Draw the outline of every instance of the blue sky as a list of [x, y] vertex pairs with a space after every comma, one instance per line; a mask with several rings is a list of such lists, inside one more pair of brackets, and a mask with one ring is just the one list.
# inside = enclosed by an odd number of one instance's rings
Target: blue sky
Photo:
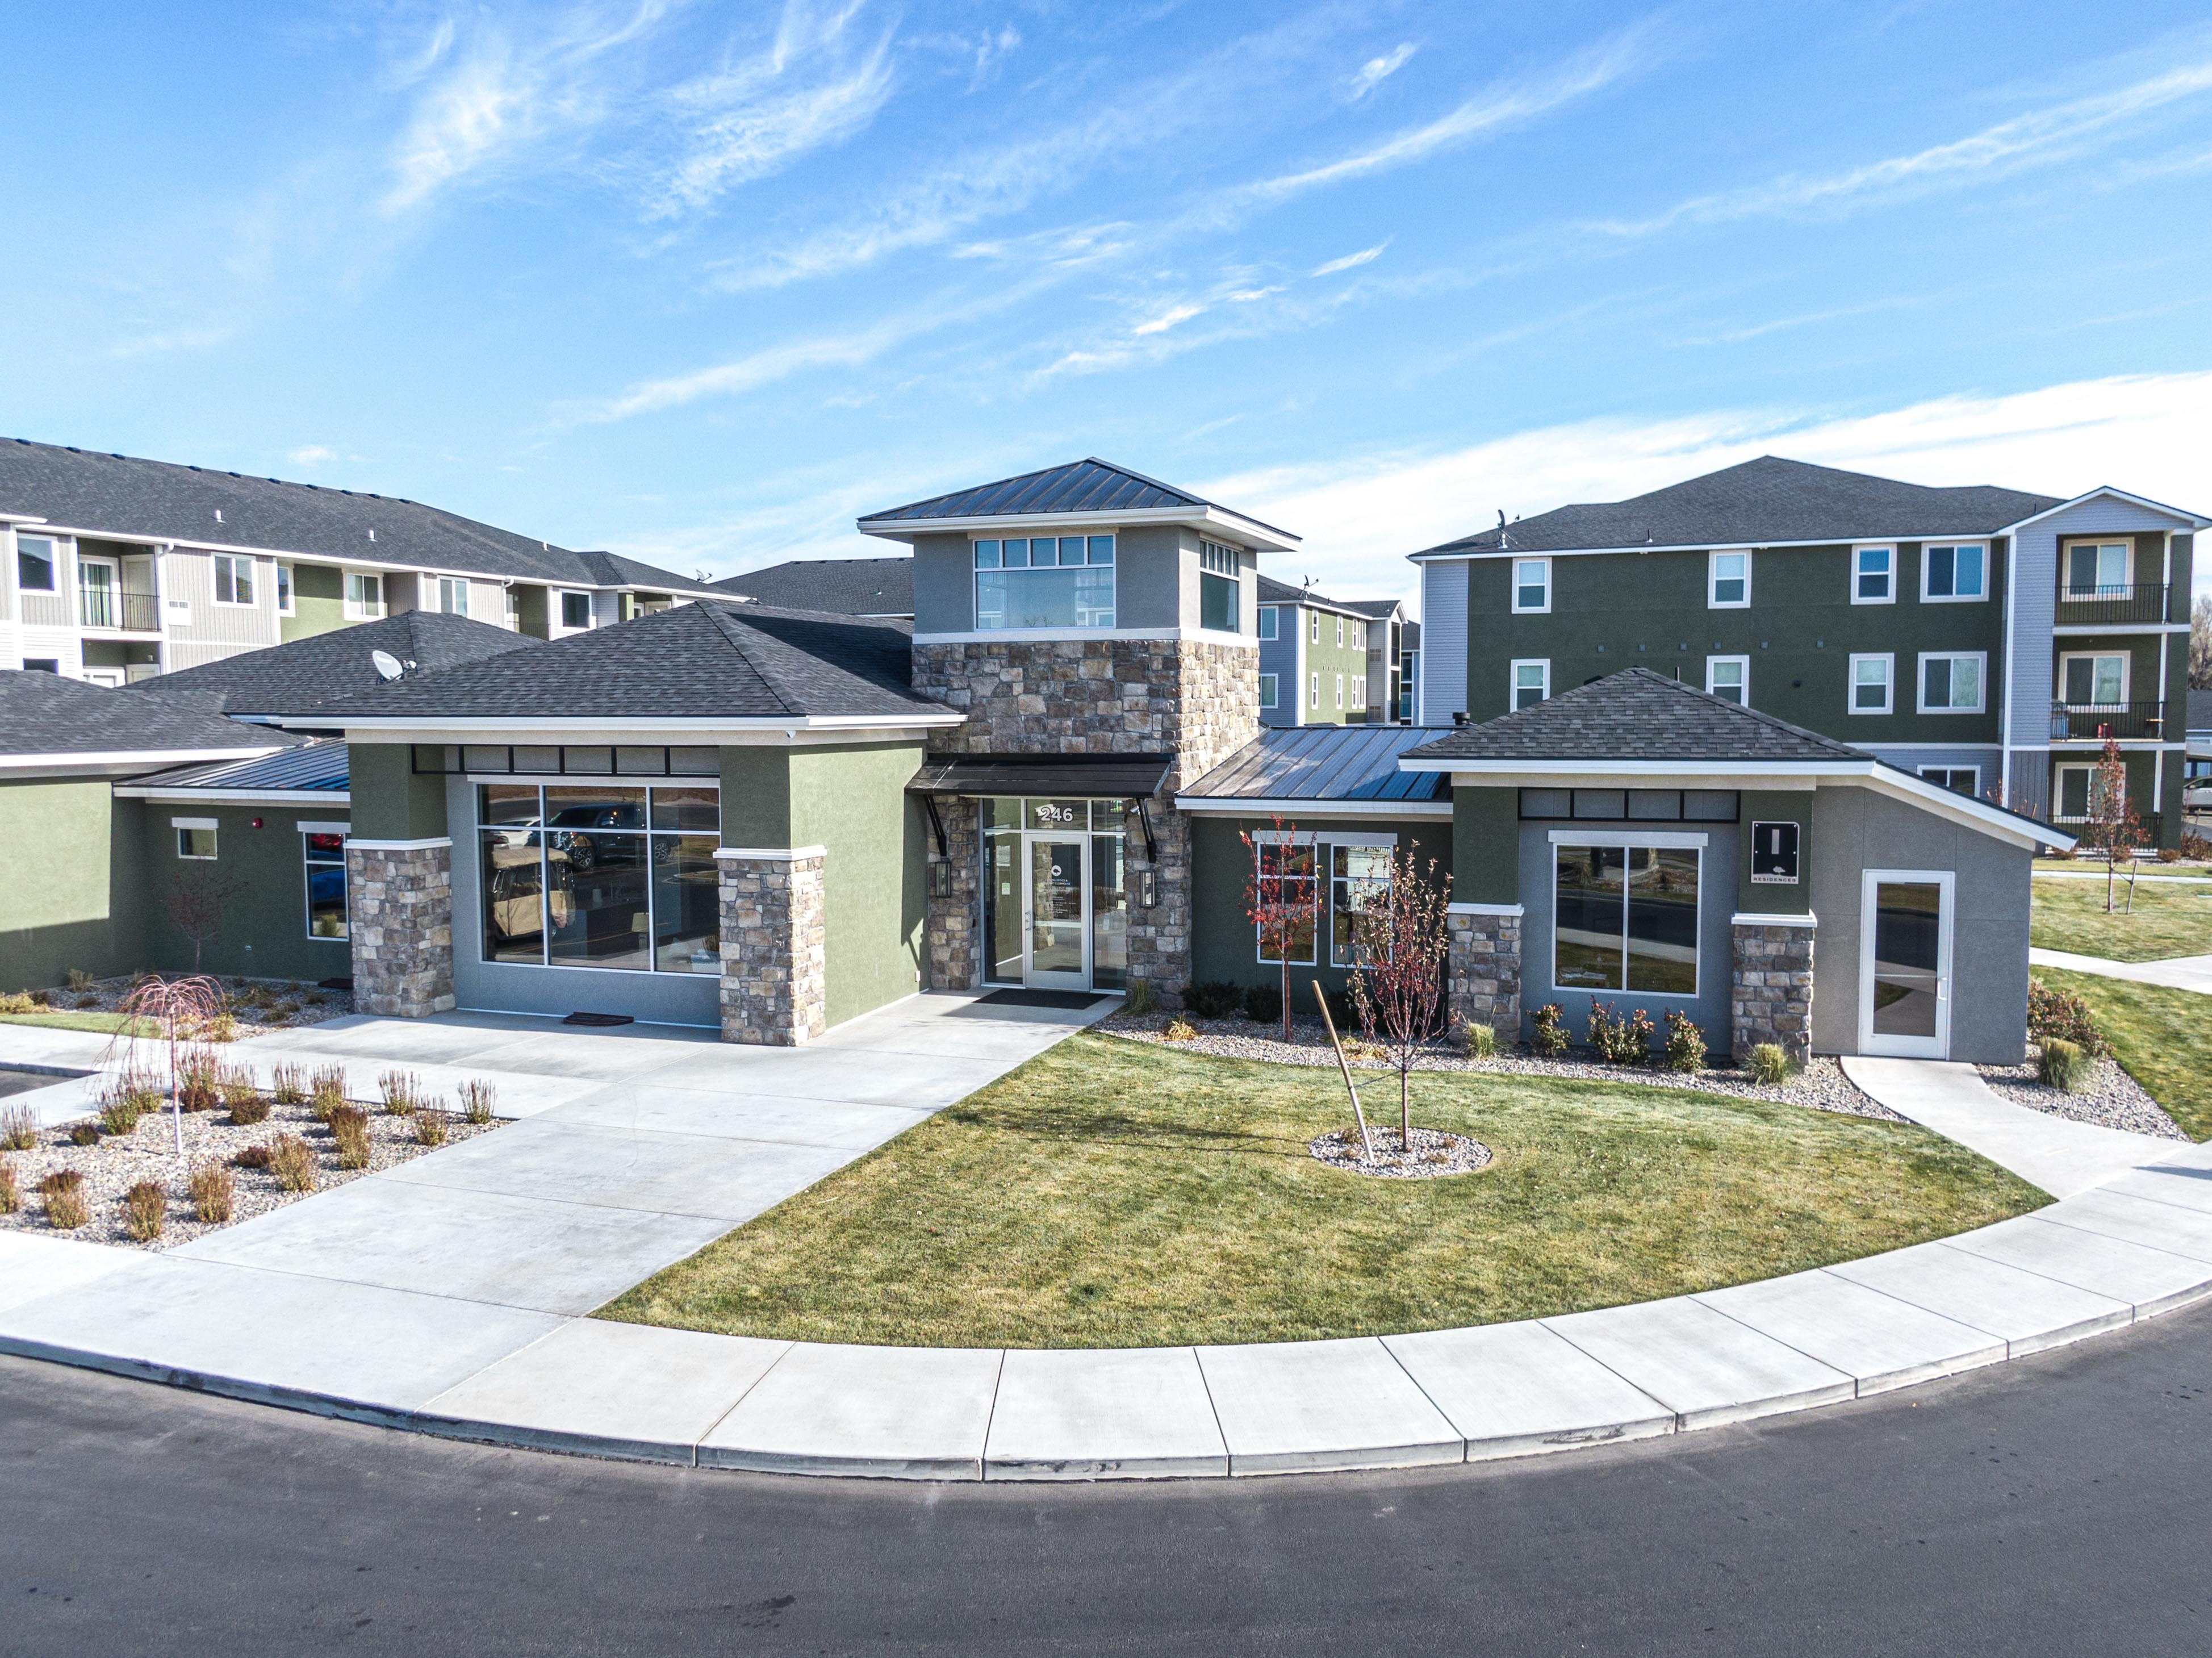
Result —
[[2130, 4], [908, 4], [193, 7], [15, 7], [0, 29], [15, 93], [0, 203], [16, 234], [0, 277], [0, 433], [414, 496], [550, 539], [725, 574], [785, 558], [872, 550], [850, 527], [855, 513], [1091, 452], [1211, 493], [1309, 537], [1270, 568], [1348, 597], [1413, 591], [1403, 553], [1510, 514], [1629, 493], [1767, 450], [1938, 483], [1994, 482], [2063, 493], [2106, 481], [2204, 508], [2212, 442], [2212, 32], [2201, 10]]

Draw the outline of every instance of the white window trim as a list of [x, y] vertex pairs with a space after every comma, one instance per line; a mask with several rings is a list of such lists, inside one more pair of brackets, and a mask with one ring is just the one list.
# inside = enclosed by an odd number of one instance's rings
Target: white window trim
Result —
[[[381, 572], [349, 570], [343, 573], [343, 614], [348, 620], [380, 620], [389, 613], [389, 588]], [[374, 579], [378, 583], [378, 599], [374, 606], [355, 598], [356, 582]]]
[[[2056, 700], [2069, 708], [2095, 709], [2124, 706], [2130, 701], [2132, 655], [2130, 651], [2100, 650], [2062, 652], [2058, 653], [2057, 689], [2060, 694]], [[2068, 663], [2076, 659], [2091, 661], [2116, 656], [2121, 663], [2120, 695], [2115, 704], [2094, 701], [2075, 704], [2064, 695]]]
[[[1305, 958], [1291, 957], [1290, 966], [1318, 966], [1324, 957], [1322, 936], [1327, 919], [1328, 859], [1325, 845], [1310, 831], [1264, 831], [1253, 832], [1255, 887], [1259, 878], [1261, 847], [1284, 846], [1309, 851], [1312, 859], [1314, 896], [1311, 953]], [[1265, 957], [1261, 928], [1255, 925], [1255, 962], [1260, 965], [1280, 967], [1283, 959]]]
[[[1867, 544], [1854, 546], [1851, 550], [1849, 575], [1850, 603], [1856, 605], [1894, 604], [1897, 601], [1899, 555], [1895, 544]], [[1887, 576], [1887, 593], [1881, 598], [1863, 598], [1859, 591], [1859, 556], [1863, 552], [1883, 551], [1890, 556]]]
[[1588, 829], [1556, 829], [1547, 831], [1549, 843], [1554, 846], [1620, 847], [1637, 848], [1705, 848], [1710, 843], [1710, 832], [1594, 827]]
[[[1989, 543], [1970, 540], [1948, 540], [1923, 544], [1920, 560], [1920, 601], [1924, 604], [1955, 604], [1987, 602], [1990, 583], [1990, 556]], [[1931, 568], [1929, 555], [1933, 547], [1977, 547], [1982, 554], [1982, 579], [1980, 592], [1966, 595], [1934, 595], [1928, 590]]]
[[1336, 711], [1342, 711], [1345, 706], [1345, 674], [1339, 673], [1334, 676], [1334, 707]]
[[[1718, 549], [1708, 552], [1708, 610], [1751, 608], [1753, 592], [1753, 558], [1749, 549]], [[1739, 601], [1721, 602], [1714, 596], [1717, 581], [1717, 561], [1723, 556], [1741, 556], [1744, 562], [1744, 597]]]
[[[1979, 799], [1981, 767], [1978, 764], [1948, 764], [1945, 765], [1923, 765], [1917, 768], [1917, 774], [1925, 780], [1936, 781], [1930, 773], [1949, 774], [1962, 770], [1973, 774], [1974, 786], [1971, 793], [1972, 798]], [[1948, 784], [1939, 786], [1948, 787]]]
[[1267, 711], [1275, 711], [1278, 707], [1279, 681], [1277, 673], [1263, 672], [1259, 675], [1260, 708]]
[[1509, 662], [1508, 689], [1508, 712], [1516, 711], [1522, 705], [1518, 701], [1520, 669], [1525, 667], [1540, 668], [1542, 679], [1540, 701], [1550, 700], [1550, 659], [1519, 659]]
[[[1847, 668], [1847, 713], [1853, 715], [1886, 715], [1893, 713], [1895, 701], [1895, 660], [1893, 653], [1867, 653], [1849, 655]], [[1862, 708], [1858, 704], [1858, 665], [1864, 661], [1881, 661], [1886, 666], [1884, 703], [1878, 708]]]
[[[1929, 716], [1978, 715], [1987, 713], [1989, 699], [1987, 651], [1940, 651], [1918, 653], [1916, 660], [1916, 713]], [[1951, 661], [1961, 659], [1972, 659], [1978, 661], [1981, 671], [1978, 677], [1980, 700], [1972, 707], [1929, 707], [1925, 701], [1925, 667], [1931, 659]]]
[[[2100, 767], [2098, 762], [2061, 763], [2053, 767], [2052, 776], [2051, 809], [2053, 823], [2088, 823], [2094, 806], [2093, 793], [2096, 774]], [[2063, 779], [2068, 772], [2080, 772], [2085, 774], [2084, 794], [2085, 811], [2082, 814], [2070, 815], [2063, 813]], [[2122, 779], [2123, 804], [2127, 797], [2124, 773]]]
[[1705, 687], [1707, 694], [1717, 695], [1714, 682], [1714, 670], [1717, 665], [1739, 664], [1742, 668], [1741, 707], [1749, 708], [1751, 704], [1749, 681], [1751, 659], [1747, 654], [1739, 655], [1723, 654], [1706, 657]]
[[1316, 645], [1320, 643], [1320, 613], [1316, 610], [1309, 610], [1310, 623], [1310, 642]]
[[1309, 706], [1310, 709], [1318, 710], [1320, 707], [1321, 686], [1321, 678], [1317, 671], [1310, 675], [1310, 700]]
[[[1552, 561], [1548, 556], [1531, 559], [1516, 556], [1508, 562], [1510, 605], [1512, 614], [1549, 614], [1553, 609], [1553, 574]], [[1524, 562], [1540, 565], [1543, 572], [1543, 601], [1540, 605], [1526, 606], [1520, 602], [1521, 586], [1520, 568]]]
[[1275, 642], [1279, 635], [1279, 607], [1273, 604], [1260, 606], [1258, 619], [1258, 638], [1264, 642]]
[[337, 858], [311, 859], [305, 838], [310, 835], [350, 835], [350, 823], [313, 823], [302, 820], [295, 825], [301, 838], [299, 843], [301, 857], [302, 938], [308, 941], [331, 944], [343, 944], [350, 947], [349, 904], [345, 932], [335, 935], [313, 932], [313, 872], [317, 868], [338, 868], [349, 882], [349, 861], [342, 845]]
[[[588, 590], [555, 588], [552, 592], [550, 626], [572, 633], [590, 630], [596, 623], [596, 608], [592, 602], [592, 596]], [[586, 620], [582, 628], [574, 627], [565, 621], [566, 599], [572, 595], [583, 598], [586, 603]]]
[[[170, 821], [178, 859], [186, 861], [219, 861], [219, 820], [213, 817], [173, 817]], [[189, 831], [204, 831], [218, 836], [216, 851], [208, 854], [187, 853], [182, 850], [184, 834]]]
[[[1577, 830], [1552, 830], [1548, 838], [1554, 852], [1549, 875], [1555, 902], [1559, 879], [1559, 850], [1561, 847], [1692, 849], [1698, 853], [1698, 909], [1693, 925], [1693, 987], [1690, 992], [1632, 991], [1624, 988], [1608, 993], [1557, 984], [1558, 944], [1554, 909], [1554, 934], [1547, 972], [1553, 991], [1600, 997], [1658, 998], [1672, 1003], [1693, 1004], [1705, 986], [1704, 949], [1704, 903], [1708, 868], [1703, 856], [1709, 840], [1705, 833], [1631, 830], [1607, 833], [1587, 833]], [[1622, 914], [1624, 987], [1626, 980], [1628, 913], [1624, 901]]]
[[1335, 620], [1336, 647], [1341, 649], [1345, 644], [1345, 619], [1339, 616]]
[[[62, 538], [46, 535], [29, 535], [17, 531], [12, 550], [20, 556], [9, 559], [6, 574], [9, 586], [20, 593], [58, 595], [64, 592], [64, 559]], [[44, 543], [48, 550], [43, 558], [49, 570], [50, 586], [44, 587], [24, 587], [20, 583], [20, 557], [25, 542]]]
[[291, 616], [296, 615], [296, 571], [292, 564], [283, 562], [272, 565], [272, 580], [276, 612], [281, 616]]
[[[212, 604], [218, 608], [258, 610], [259, 584], [258, 579], [257, 561], [248, 555], [215, 554], [210, 558], [210, 596]], [[222, 598], [216, 579], [218, 568], [226, 565], [230, 566], [234, 591], [236, 592], [238, 568], [242, 565], [246, 569], [248, 583], [256, 596], [246, 601]]]
[[2121, 586], [2132, 586], [2135, 580], [2136, 545], [2132, 535], [2124, 533], [2062, 537], [2058, 558], [2059, 602], [2063, 603], [2111, 603], [2109, 599], [2100, 601], [2095, 588], [2087, 593], [2075, 593], [2069, 580], [2071, 553], [2078, 546], [2122, 545], [2127, 556]]

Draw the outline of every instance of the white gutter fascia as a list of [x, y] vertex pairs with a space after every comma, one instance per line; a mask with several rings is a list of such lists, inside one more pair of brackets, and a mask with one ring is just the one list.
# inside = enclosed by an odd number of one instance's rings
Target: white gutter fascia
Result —
[[678, 745], [704, 742], [717, 732], [898, 730], [910, 727], [935, 728], [963, 724], [966, 716], [947, 709], [943, 714], [920, 714], [896, 719], [880, 715], [766, 717], [731, 719], [687, 727], [661, 717], [605, 718], [567, 720], [511, 716], [419, 719], [351, 717], [330, 714], [296, 717], [301, 723], [340, 724], [349, 732], [453, 731], [477, 733], [507, 731], [556, 731], [569, 736], [601, 731], [632, 734], [641, 732], [670, 732]]
[[1818, 538], [1729, 543], [1715, 541], [1680, 544], [1553, 549], [1510, 548], [1448, 552], [1431, 550], [1405, 555], [1408, 562], [1469, 562], [1499, 558], [1615, 556], [1637, 553], [1741, 550], [1752, 552], [1790, 548], [1844, 546], [1903, 542], [1986, 542], [2009, 531], [1900, 532], [1870, 537]]
[[24, 770], [65, 767], [99, 768], [140, 766], [166, 769], [182, 765], [205, 763], [221, 761], [243, 762], [283, 751], [285, 744], [257, 749], [234, 748], [205, 750], [177, 750], [0, 755], [0, 770]]
[[199, 801], [222, 804], [285, 805], [326, 805], [348, 807], [350, 799], [349, 791], [219, 789], [197, 789], [183, 786], [168, 787], [118, 785], [112, 791], [117, 797], [175, 804]]
[[1303, 799], [1207, 797], [1178, 793], [1173, 801], [1177, 810], [1196, 815], [1249, 817], [1280, 815], [1287, 818], [1299, 814], [1317, 817], [1435, 817], [1449, 818], [1453, 813], [1450, 801], [1336, 800]]
[[1176, 525], [1223, 528], [1261, 543], [1259, 551], [1291, 551], [1302, 545], [1303, 537], [1271, 528], [1220, 507], [1165, 507], [1058, 513], [996, 514], [907, 519], [855, 520], [860, 533], [892, 539], [931, 533], [954, 533], [981, 530], [1018, 533], [1027, 529], [1052, 529], [1056, 533], [1081, 533], [1088, 525], [1109, 531], [1116, 525]]

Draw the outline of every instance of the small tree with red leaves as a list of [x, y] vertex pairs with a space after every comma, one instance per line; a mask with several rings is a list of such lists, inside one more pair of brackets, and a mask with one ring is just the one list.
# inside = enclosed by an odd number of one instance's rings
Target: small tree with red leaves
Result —
[[1422, 870], [1411, 849], [1384, 853], [1385, 880], [1364, 879], [1352, 895], [1352, 928], [1358, 963], [1351, 981], [1352, 997], [1364, 1026], [1380, 1042], [1400, 1076], [1401, 1151], [1411, 1153], [1409, 1079], [1424, 1048], [1444, 1033], [1449, 1017], [1444, 992], [1449, 944], [1447, 919], [1450, 877], [1437, 878], [1435, 859]]
[[179, 1087], [180, 1048], [200, 1035], [224, 1010], [224, 996], [219, 983], [210, 978], [198, 975], [173, 980], [151, 975], [139, 980], [118, 1005], [127, 1021], [110, 1043], [128, 1042], [135, 1066], [136, 1044], [143, 1023], [151, 1023], [167, 1051], [169, 1093], [176, 1154], [185, 1154], [181, 1132], [181, 1102]]
[[1296, 957], [1311, 957], [1317, 919], [1319, 884], [1316, 841], [1312, 832], [1302, 832], [1279, 815], [1273, 817], [1273, 830], [1259, 835], [1239, 833], [1249, 855], [1243, 902], [1246, 916], [1256, 930], [1260, 957], [1280, 965], [1282, 1035], [1285, 1042], [1291, 1041], [1291, 967]]

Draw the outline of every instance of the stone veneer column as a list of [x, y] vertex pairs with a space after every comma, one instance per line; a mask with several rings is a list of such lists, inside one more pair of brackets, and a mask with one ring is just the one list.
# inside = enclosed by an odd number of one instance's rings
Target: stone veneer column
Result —
[[348, 911], [356, 1011], [378, 1016], [415, 1017], [450, 1011], [454, 1007], [451, 840], [443, 837], [420, 841], [350, 840], [346, 842]]
[[1448, 906], [1447, 997], [1449, 1017], [1462, 1025], [1486, 1024], [1492, 1027], [1501, 1048], [1509, 1051], [1520, 1038], [1522, 906], [1454, 904]]
[[1778, 1045], [1793, 1062], [1802, 1064], [1809, 1057], [1814, 988], [1814, 917], [1765, 917], [1739, 914], [1732, 921], [1731, 1048], [1737, 1063], [1743, 1064], [1753, 1047], [1766, 1042]]
[[799, 848], [722, 848], [718, 850], [721, 1024], [724, 1042], [795, 1047], [821, 1035], [827, 1029], [824, 878], [827, 849], [817, 846]]
[[951, 890], [941, 896], [933, 892], [927, 900], [925, 943], [928, 989], [964, 991], [980, 989], [983, 981], [980, 809], [975, 799], [939, 796], [934, 803], [945, 831], [945, 845], [941, 859], [932, 825], [928, 853], [933, 869], [939, 861], [950, 865]]

